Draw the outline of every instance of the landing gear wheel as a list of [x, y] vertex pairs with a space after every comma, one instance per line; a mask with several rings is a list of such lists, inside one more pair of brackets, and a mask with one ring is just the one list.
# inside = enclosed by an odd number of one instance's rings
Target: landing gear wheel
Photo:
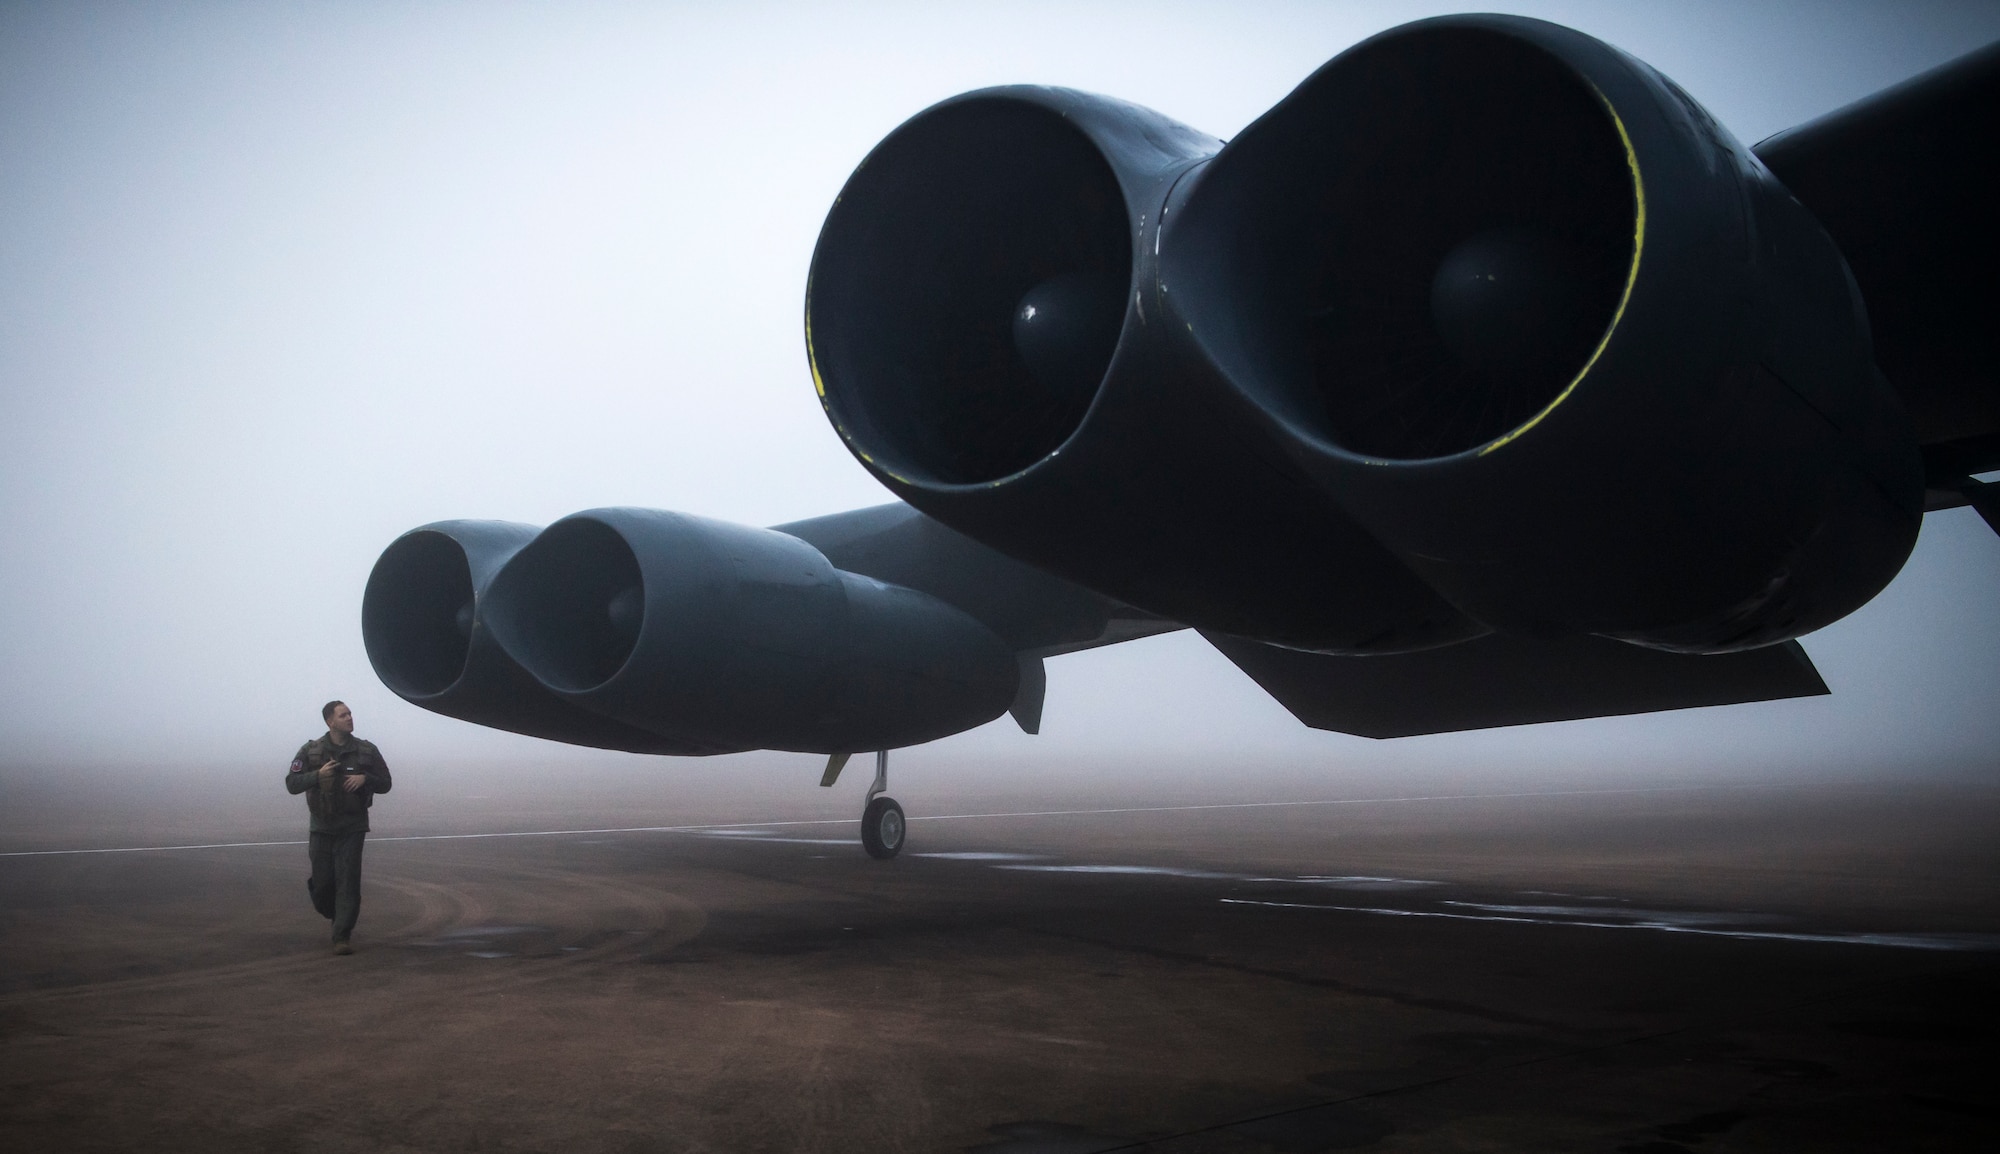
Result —
[[902, 847], [905, 839], [906, 827], [904, 812], [897, 802], [887, 796], [877, 796], [868, 803], [862, 821], [862, 841], [864, 849], [873, 859], [884, 860], [894, 858]]

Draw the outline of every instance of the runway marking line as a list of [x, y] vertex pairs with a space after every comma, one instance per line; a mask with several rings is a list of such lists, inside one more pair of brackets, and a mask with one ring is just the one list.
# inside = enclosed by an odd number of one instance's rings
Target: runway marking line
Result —
[[[916, 822], [1066, 816], [1086, 816], [1269, 808], [1396, 804], [1448, 801], [1493, 800], [1545, 797], [1617, 795], [1757, 789], [1787, 787], [1746, 784], [1587, 789], [1406, 796], [1402, 797], [1331, 799], [1124, 807], [1089, 809], [909, 816], [906, 820]], [[573, 836], [628, 833], [696, 833], [721, 830], [852, 824], [853, 818], [755, 821], [681, 825], [446, 834], [370, 836], [373, 842], [391, 842]], [[0, 851], [0, 858], [203, 850], [306, 845], [305, 839], [153, 846], [88, 848], [23, 851]]]
[[1723, 937], [1735, 939], [1880, 946], [1925, 950], [1991, 952], [2000, 949], [2000, 935], [1971, 933], [1912, 933], [1769, 931], [1680, 925], [1653, 920], [1613, 922], [1543, 918], [1495, 914], [1472, 914], [1382, 906], [1376, 907], [1289, 902], [1225, 897], [1217, 899], [1222, 904], [1289, 909], [1360, 913], [1393, 916], [1602, 929], [1633, 929]]

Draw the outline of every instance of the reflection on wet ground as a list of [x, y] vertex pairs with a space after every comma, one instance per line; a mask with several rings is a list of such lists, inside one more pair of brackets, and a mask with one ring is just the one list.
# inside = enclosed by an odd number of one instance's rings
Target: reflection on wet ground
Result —
[[1380, 906], [1357, 906], [1257, 900], [1225, 897], [1222, 903], [1290, 909], [1512, 923], [1596, 929], [1630, 929], [1719, 936], [1739, 939], [1828, 943], [1928, 950], [1985, 952], [2000, 951], [2000, 934], [1771, 931], [1738, 927], [1785, 921], [1773, 915], [1716, 913], [1696, 911], [1620, 910], [1614, 907], [1568, 910], [1557, 907], [1523, 907], [1470, 902], [1445, 902], [1441, 904], [1496, 911], [1522, 911], [1515, 913], [1470, 914], [1446, 910]]
[[[1318, 903], [1234, 894], [1216, 899], [1225, 904], [1283, 909], [1598, 929], [1644, 930], [1742, 939], [1871, 946], [1936, 951], [2000, 952], [2000, 934], [1943, 932], [1884, 932], [1824, 929], [1802, 926], [1775, 930], [1796, 920], [1787, 916], [1749, 911], [1634, 909], [1619, 898], [1578, 896], [1539, 890], [1522, 890], [1480, 899], [1439, 880], [1361, 875], [1302, 875], [1286, 877], [1158, 865], [1054, 862], [1035, 855], [996, 851], [954, 851], [915, 855], [940, 860], [980, 863], [999, 870], [1035, 873], [1168, 878], [1229, 884], [1230, 888], [1307, 886], [1353, 892], [1403, 895], [1401, 902], [1382, 899], [1367, 905]], [[753, 839], [772, 843], [859, 844], [851, 839], [803, 839], [756, 827], [696, 831], [699, 836]], [[1570, 897], [1575, 904], [1522, 903], [1501, 898]]]
[[1143, 876], [1177, 877], [1207, 880], [1230, 880], [1233, 875], [1170, 867], [1104, 864], [1005, 864], [994, 868], [1034, 872]]

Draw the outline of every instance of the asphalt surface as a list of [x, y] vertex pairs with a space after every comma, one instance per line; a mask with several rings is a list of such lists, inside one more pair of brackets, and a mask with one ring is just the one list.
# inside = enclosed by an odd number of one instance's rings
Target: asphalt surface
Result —
[[663, 823], [530, 805], [480, 831], [377, 818], [354, 957], [333, 958], [304, 892], [304, 846], [208, 840], [212, 848], [149, 850], [100, 822], [0, 842], [0, 1138], [4, 1150], [1102, 1151], [1903, 1151], [2000, 1149], [2000, 912], [1993, 793], [1698, 790], [1199, 808], [978, 818], [914, 812], [909, 851], [891, 864], [867, 860], [848, 824]]

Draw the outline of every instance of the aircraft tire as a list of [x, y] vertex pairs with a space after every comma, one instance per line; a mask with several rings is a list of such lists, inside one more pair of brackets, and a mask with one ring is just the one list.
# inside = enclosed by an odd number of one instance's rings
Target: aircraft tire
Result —
[[868, 803], [862, 821], [862, 844], [869, 856], [879, 860], [893, 859], [902, 848], [906, 834], [906, 819], [901, 806], [888, 796], [878, 796]]

